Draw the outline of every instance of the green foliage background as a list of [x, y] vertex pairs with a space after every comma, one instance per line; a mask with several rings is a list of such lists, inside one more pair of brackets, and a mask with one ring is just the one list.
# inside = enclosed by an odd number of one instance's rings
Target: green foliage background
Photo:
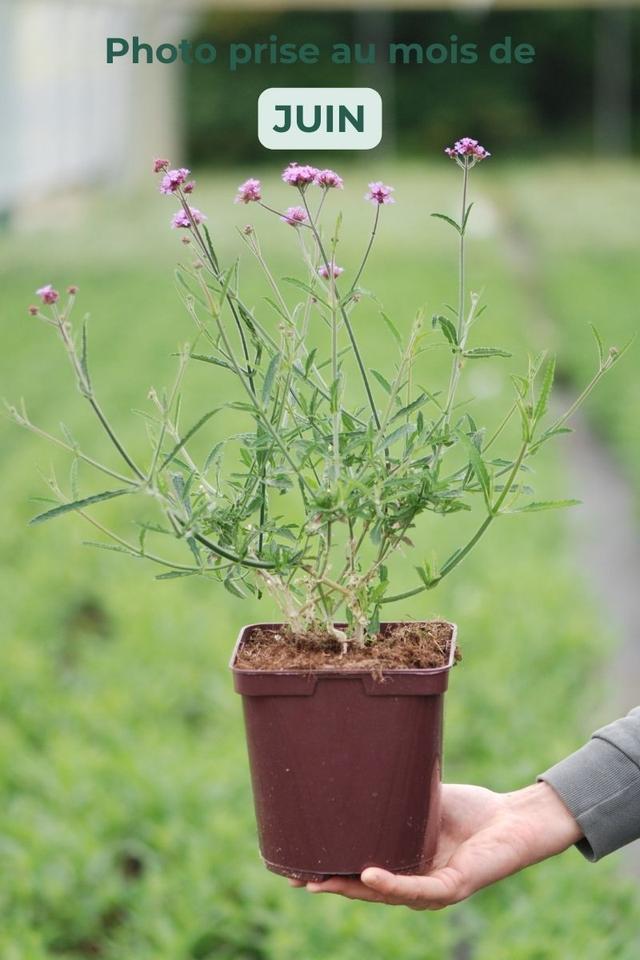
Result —
[[[320, 10], [276, 11], [213, 11], [202, 17], [192, 35], [193, 42], [212, 41], [221, 52], [215, 65], [194, 65], [185, 71], [188, 145], [194, 159], [216, 164], [259, 159], [262, 153], [246, 116], [254, 115], [256, 99], [265, 87], [308, 86], [371, 86], [383, 95], [386, 125], [385, 144], [395, 143], [403, 156], [440, 151], [453, 132], [463, 129], [501, 155], [591, 152], [593, 143], [592, 121], [597, 83], [602, 83], [594, 67], [598, 54], [597, 36], [607, 29], [605, 8], [541, 8], [532, 3], [531, 9], [405, 10], [334, 10], [329, 14]], [[223, 56], [229, 43], [263, 44], [274, 35], [279, 43], [316, 43], [322, 56], [313, 66], [251, 63], [230, 73]], [[386, 64], [388, 43], [449, 44], [451, 36], [477, 45], [480, 60], [475, 64]], [[535, 47], [534, 64], [504, 66], [489, 61], [488, 49], [508, 36]], [[333, 65], [329, 59], [333, 43], [359, 44], [365, 53], [370, 43], [377, 44], [376, 64]], [[636, 63], [640, 47], [640, 13], [632, 4], [619, 30], [628, 40], [630, 57]], [[630, 71], [631, 139], [637, 150], [640, 134], [637, 106], [640, 101], [640, 73]], [[616, 100], [610, 107], [624, 109]], [[618, 54], [607, 51], [612, 62]]]
[[[244, 603], [201, 581], [158, 583], [145, 565], [81, 547], [82, 521], [74, 517], [28, 531], [25, 524], [39, 508], [27, 499], [45, 492], [35, 471], [54, 469], [66, 483], [66, 458], [13, 426], [2, 425], [4, 521], [0, 533], [5, 566], [0, 588], [3, 633], [0, 678], [0, 853], [0, 956], [5, 960], [97, 956], [113, 960], [359, 960], [363, 954], [417, 960], [468, 956], [476, 960], [635, 960], [640, 910], [636, 892], [618, 873], [619, 857], [591, 867], [573, 850], [441, 914], [421, 914], [307, 895], [265, 871], [258, 859], [240, 711], [225, 665], [241, 623], [272, 616], [268, 601]], [[394, 615], [443, 615], [458, 622], [465, 662], [452, 675], [447, 704], [445, 777], [506, 790], [517, 788], [583, 741], [606, 710], [603, 670], [616, 638], [589, 594], [564, 514], [544, 514], [497, 523], [484, 544], [442, 588], [399, 606]], [[491, 418], [506, 400], [500, 385], [523, 366], [525, 351], [552, 343], [567, 381], [583, 381], [595, 362], [587, 321], [596, 322], [608, 342], [621, 342], [634, 330], [638, 237], [630, 212], [640, 201], [636, 168], [619, 161], [600, 166], [576, 159], [565, 163], [488, 164], [473, 174], [478, 227], [470, 236], [471, 286], [484, 288], [483, 341], [512, 349], [515, 359], [486, 361], [470, 372], [467, 386]], [[25, 395], [33, 419], [55, 431], [61, 418], [95, 451], [105, 451], [49, 330], [25, 315], [36, 285], [79, 283], [82, 308], [90, 309], [93, 374], [104, 404], [136, 454], [145, 450], [144, 429], [128, 411], [145, 405], [149, 386], [169, 383], [175, 347], [193, 334], [173, 288], [171, 266], [184, 252], [167, 227], [171, 203], [156, 195], [151, 181], [145, 194], [94, 197], [73, 218], [0, 240], [3, 327], [2, 390], [11, 401]], [[434, 209], [453, 210], [458, 183], [454, 167], [443, 158], [436, 166], [379, 162], [345, 168], [345, 244], [341, 262], [356, 265], [370, 209], [360, 198], [373, 175], [396, 185], [398, 203], [385, 213], [379, 246], [365, 277], [403, 331], [422, 302], [435, 309], [451, 297], [455, 282], [455, 237], [427, 215]], [[635, 350], [612, 373], [587, 410], [632, 476], [638, 476], [638, 358]], [[228, 255], [240, 248], [231, 226], [253, 219], [282, 274], [294, 249], [289, 229], [230, 202], [244, 170], [202, 178], [198, 200]], [[572, 496], [559, 445], [545, 449], [535, 482], [541, 495]], [[390, 347], [374, 315], [364, 308], [358, 319], [369, 364], [383, 364]], [[192, 385], [199, 407], [212, 405], [227, 389], [223, 374], [194, 370]], [[420, 548], [446, 553], [442, 524], [433, 519], [419, 533]], [[104, 519], [120, 517], [117, 502], [96, 508]], [[527, 250], [528, 280], [519, 273], [517, 251]], [[260, 289], [246, 269], [252, 299], [259, 302]], [[82, 490], [92, 491], [90, 476], [81, 470]]]

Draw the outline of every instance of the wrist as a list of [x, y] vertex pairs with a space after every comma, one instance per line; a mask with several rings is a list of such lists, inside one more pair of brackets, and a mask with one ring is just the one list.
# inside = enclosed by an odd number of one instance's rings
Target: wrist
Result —
[[576, 843], [584, 836], [579, 825], [554, 789], [547, 782], [542, 781], [505, 795], [505, 805], [518, 833], [524, 840], [531, 864], [559, 853]]

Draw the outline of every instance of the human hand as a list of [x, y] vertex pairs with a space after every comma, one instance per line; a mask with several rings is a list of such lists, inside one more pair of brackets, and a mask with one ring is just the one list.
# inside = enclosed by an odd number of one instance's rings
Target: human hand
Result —
[[[418, 910], [437, 910], [465, 899], [477, 891], [528, 866], [562, 852], [582, 837], [581, 829], [553, 789], [544, 781], [512, 793], [501, 794], [476, 786], [447, 784], [442, 787], [442, 818], [437, 850], [429, 871], [425, 876], [396, 875], [377, 867], [366, 868], [359, 879], [333, 877], [320, 883], [306, 883], [306, 889], [313, 893], [334, 893], [347, 898], [405, 906]], [[290, 880], [291, 886], [305, 886], [303, 882]]]

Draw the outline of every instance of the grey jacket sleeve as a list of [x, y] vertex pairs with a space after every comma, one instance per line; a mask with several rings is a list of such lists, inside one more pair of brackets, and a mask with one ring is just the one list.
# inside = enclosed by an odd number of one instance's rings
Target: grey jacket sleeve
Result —
[[582, 829], [585, 837], [576, 845], [587, 859], [595, 861], [640, 837], [640, 706], [626, 716], [596, 731], [591, 740], [576, 752], [537, 777], [553, 786]]

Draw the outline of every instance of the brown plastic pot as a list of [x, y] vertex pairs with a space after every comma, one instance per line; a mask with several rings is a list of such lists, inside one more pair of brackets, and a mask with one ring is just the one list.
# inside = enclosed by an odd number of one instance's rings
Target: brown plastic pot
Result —
[[257, 627], [277, 627], [277, 624], [255, 624], [242, 629], [230, 662], [236, 690], [242, 697], [260, 849], [266, 867], [277, 874], [305, 880], [321, 879], [330, 875], [357, 875], [367, 866], [377, 865], [398, 873], [422, 873], [433, 858], [438, 833], [442, 751], [443, 700], [455, 654], [456, 628], [453, 624], [449, 663], [442, 668], [384, 670], [382, 682], [365, 670], [279, 670], [269, 671], [240, 669], [235, 665], [239, 648]]

